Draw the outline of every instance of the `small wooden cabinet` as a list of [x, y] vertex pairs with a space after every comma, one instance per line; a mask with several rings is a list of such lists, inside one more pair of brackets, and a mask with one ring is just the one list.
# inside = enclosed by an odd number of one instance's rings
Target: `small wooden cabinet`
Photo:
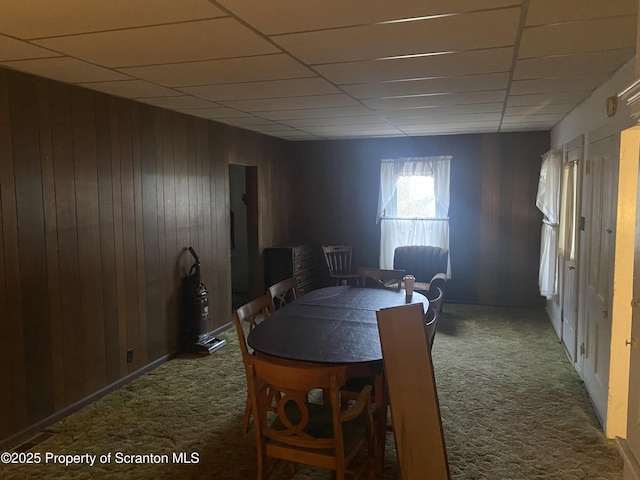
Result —
[[293, 277], [297, 278], [297, 287], [298, 295], [302, 295], [321, 286], [320, 272], [318, 266], [318, 254], [317, 249], [314, 245], [308, 244], [302, 245], [267, 247], [264, 251], [266, 288], [282, 280]]

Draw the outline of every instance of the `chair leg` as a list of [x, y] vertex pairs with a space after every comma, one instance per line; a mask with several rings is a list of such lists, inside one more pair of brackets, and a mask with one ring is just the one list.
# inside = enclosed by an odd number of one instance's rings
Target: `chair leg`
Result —
[[249, 425], [252, 411], [252, 406], [248, 398], [247, 398], [244, 415], [243, 422], [243, 433], [247, 433], [249, 429]]

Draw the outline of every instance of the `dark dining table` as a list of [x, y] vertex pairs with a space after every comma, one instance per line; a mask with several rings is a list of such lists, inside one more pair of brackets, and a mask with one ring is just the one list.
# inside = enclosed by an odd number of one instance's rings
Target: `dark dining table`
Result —
[[387, 400], [380, 342], [377, 325], [376, 312], [381, 309], [414, 303], [422, 303], [426, 312], [429, 302], [425, 296], [415, 291], [409, 298], [403, 290], [364, 288], [349, 286], [334, 286], [311, 291], [274, 313], [250, 332], [247, 338], [248, 344], [258, 355], [280, 361], [292, 362], [297, 364], [346, 365], [349, 377], [375, 377], [376, 456], [379, 474], [383, 465], [386, 431]]

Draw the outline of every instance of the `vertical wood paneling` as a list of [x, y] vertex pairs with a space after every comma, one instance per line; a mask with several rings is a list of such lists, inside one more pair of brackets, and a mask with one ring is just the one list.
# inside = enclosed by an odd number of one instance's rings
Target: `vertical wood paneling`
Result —
[[158, 212], [158, 187], [157, 189], [155, 122], [153, 111], [150, 107], [141, 106], [139, 112], [140, 136], [140, 156], [143, 228], [144, 242], [144, 265], [146, 301], [147, 331], [147, 354], [150, 361], [157, 359], [165, 353], [162, 305], [159, 245]]
[[71, 126], [70, 88], [59, 84], [52, 84], [51, 93], [51, 111], [55, 181], [59, 247], [58, 256], [60, 276], [60, 282], [63, 287], [61, 293], [61, 311], [63, 320], [64, 342], [65, 396], [67, 403], [78, 401], [85, 396], [83, 364], [84, 366], [83, 350], [77, 346], [83, 345], [83, 332], [78, 297], [80, 290], [80, 281], [78, 251], [78, 230], [76, 214], [76, 194]]
[[[12, 390], [11, 375], [7, 370], [11, 368], [11, 352], [7, 341], [10, 339], [8, 305], [5, 262], [4, 235], [6, 228], [3, 221], [3, 211], [1, 207], [0, 210], [0, 364], [5, 365], [5, 373], [0, 375], [0, 411], [8, 412], [12, 411]], [[8, 183], [4, 175], [5, 168], [4, 164], [9, 162], [11, 158], [7, 137], [9, 124], [8, 119], [8, 106], [6, 90], [3, 86], [4, 75], [0, 71], [0, 207], [3, 205], [3, 183]], [[0, 437], [8, 435], [12, 432], [11, 417], [4, 414], [0, 420]]]
[[[192, 260], [184, 248], [193, 243], [203, 261], [203, 275], [211, 291], [211, 330], [229, 322], [231, 303], [229, 240], [228, 158], [232, 156], [257, 166], [258, 181], [264, 188], [259, 229], [262, 243], [291, 239], [287, 209], [293, 204], [291, 186], [272, 191], [282, 167], [271, 168], [287, 157], [285, 143], [229, 127], [32, 76], [0, 69], [0, 362], [5, 366], [0, 375], [0, 440], [10, 436], [108, 386], [145, 365], [176, 350], [182, 325], [179, 309], [181, 282]], [[126, 363], [126, 350], [134, 349], [134, 363]], [[271, 207], [278, 208], [278, 216], [270, 213]]]
[[48, 289], [41, 287], [47, 278], [42, 179], [38, 138], [38, 124], [35, 77], [13, 76], [9, 84], [10, 90], [16, 94], [10, 97], [10, 110], [12, 121], [12, 137], [17, 206], [18, 233], [21, 280], [21, 289], [22, 315], [26, 320], [23, 324], [25, 356], [29, 360], [25, 363], [27, 394], [27, 409], [31, 418], [44, 418], [53, 411], [51, 358], [51, 337], [48, 314]]
[[128, 367], [125, 362], [128, 345], [127, 326], [126, 282], [123, 225], [123, 202], [121, 172], [121, 154], [118, 100], [112, 97], [109, 102], [109, 110], [111, 145], [111, 182], [112, 188], [114, 236], [115, 270], [118, 328], [118, 355], [121, 378], [128, 373]]
[[171, 324], [168, 319], [175, 318], [178, 314], [178, 298], [179, 286], [176, 281], [177, 245], [176, 204], [175, 179], [175, 163], [174, 154], [172, 113], [162, 111], [161, 116], [162, 140], [162, 156], [164, 212], [164, 232], [163, 236], [165, 240], [164, 265], [164, 275], [167, 280], [167, 292], [169, 296], [167, 303], [167, 310], [165, 314], [167, 318], [167, 344], [175, 348], [177, 344], [177, 337], [178, 331], [176, 326]]
[[194, 248], [198, 253], [200, 249], [199, 220], [198, 211], [200, 207], [200, 203], [198, 197], [198, 169], [196, 153], [196, 141], [195, 118], [187, 117], [185, 126], [186, 142], [187, 169], [186, 173], [187, 177], [187, 189], [188, 193], [187, 200], [189, 235], [188, 244]]
[[[205, 199], [204, 203], [205, 207], [205, 220], [209, 226], [208, 230], [211, 239], [211, 243], [208, 247], [208, 256], [211, 261], [206, 264], [207, 278], [207, 283], [209, 287], [210, 301], [215, 305], [220, 305], [221, 300], [220, 289], [218, 288], [220, 267], [213, 260], [218, 258], [218, 246], [216, 241], [219, 237], [218, 230], [222, 231], [225, 227], [218, 224], [216, 213], [218, 207], [216, 193], [218, 184], [220, 180], [216, 178], [216, 164], [227, 159], [227, 152], [224, 151], [223, 145], [223, 126], [214, 125], [208, 127], [208, 145], [211, 161], [207, 162], [208, 176], [204, 177], [209, 179], [205, 184]], [[213, 319], [214, 323], [220, 321], [220, 316], [225, 314], [221, 308], [210, 308], [210, 315]]]
[[64, 374], [64, 337], [60, 298], [61, 287], [58, 260], [58, 248], [55, 182], [55, 177], [53, 159], [53, 141], [52, 136], [48, 82], [39, 80], [37, 84], [37, 94], [40, 148], [40, 158], [42, 174], [43, 205], [44, 209], [46, 256], [47, 262], [47, 282], [49, 305], [49, 314], [51, 337], [51, 360], [53, 409], [58, 410], [64, 407], [65, 403]]
[[144, 267], [144, 222], [142, 206], [141, 152], [141, 144], [138, 105], [131, 105], [132, 121], [132, 144], [133, 176], [135, 240], [135, 251], [137, 280], [137, 314], [138, 336], [135, 343], [137, 350], [137, 356], [134, 350], [134, 357], [143, 365], [148, 363], [148, 351], [146, 338], [148, 333], [146, 309], [146, 284]]
[[164, 191], [164, 177], [165, 175], [163, 167], [164, 159], [162, 119], [163, 114], [160, 110], [154, 111], [155, 153], [156, 196], [158, 244], [158, 256], [159, 294], [161, 299], [165, 300], [160, 309], [160, 314], [157, 319], [154, 333], [158, 338], [158, 344], [162, 346], [158, 351], [165, 351], [170, 347], [168, 337], [169, 319], [166, 300], [168, 295], [170, 281], [166, 274], [166, 237]]
[[99, 390], [106, 383], [106, 364], [104, 348], [96, 348], [95, 345], [105, 345], [102, 290], [98, 182], [95, 136], [95, 121], [91, 91], [78, 89], [73, 89], [71, 99], [72, 124], [76, 197], [82, 199], [76, 206], [77, 227], [79, 266], [80, 295], [78, 301], [80, 305], [80, 320], [83, 330], [84, 385], [87, 392]]
[[134, 349], [133, 363], [128, 364], [128, 372], [133, 372], [143, 365], [141, 356], [134, 354], [139, 343], [138, 302], [138, 288], [135, 211], [135, 192], [133, 158], [133, 134], [131, 104], [123, 100], [118, 100], [118, 112], [120, 151], [120, 164], [122, 207], [123, 243], [125, 282], [125, 299], [127, 320], [126, 325], [126, 334], [127, 348]]
[[500, 181], [498, 185], [498, 189], [495, 193], [499, 201], [499, 213], [497, 229], [497, 250], [494, 245], [494, 255], [497, 260], [496, 266], [498, 274], [497, 279], [494, 275], [495, 287], [492, 293], [493, 299], [491, 303], [499, 303], [500, 297], [512, 298], [513, 290], [513, 284], [508, 283], [500, 285], [499, 279], [511, 278], [510, 273], [510, 264], [513, 247], [511, 234], [512, 214], [512, 200], [514, 177], [513, 159], [509, 157], [509, 151], [513, 136], [507, 136], [500, 139], [499, 165], [500, 171]]
[[10, 97], [7, 76], [0, 70], [0, 204], [2, 220], [3, 266], [0, 296], [4, 295], [4, 307], [2, 311], [4, 318], [0, 323], [6, 336], [0, 337], [0, 344], [4, 353], [8, 360], [9, 370], [3, 369], [3, 384], [9, 384], [8, 396], [2, 395], [3, 403], [8, 402], [10, 415], [1, 415], [2, 431], [11, 432], [24, 428], [29, 422], [27, 407], [27, 394], [23, 331], [22, 326], [22, 306], [20, 301], [21, 295], [18, 229], [13, 153], [11, 138], [11, 126], [12, 122], [9, 106]]
[[108, 96], [97, 94], [94, 99], [96, 140], [96, 155], [97, 163], [100, 233], [101, 270], [102, 276], [102, 300], [104, 324], [105, 350], [105, 373], [107, 385], [114, 382], [120, 377], [121, 362], [118, 311], [118, 300], [116, 270], [113, 182], [111, 146], [111, 120]]

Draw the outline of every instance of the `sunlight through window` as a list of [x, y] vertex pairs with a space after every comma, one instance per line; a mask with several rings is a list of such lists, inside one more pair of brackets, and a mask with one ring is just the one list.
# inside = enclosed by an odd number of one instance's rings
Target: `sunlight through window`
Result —
[[432, 218], [436, 216], [434, 178], [433, 176], [398, 176], [397, 193], [397, 216], [405, 218]]

